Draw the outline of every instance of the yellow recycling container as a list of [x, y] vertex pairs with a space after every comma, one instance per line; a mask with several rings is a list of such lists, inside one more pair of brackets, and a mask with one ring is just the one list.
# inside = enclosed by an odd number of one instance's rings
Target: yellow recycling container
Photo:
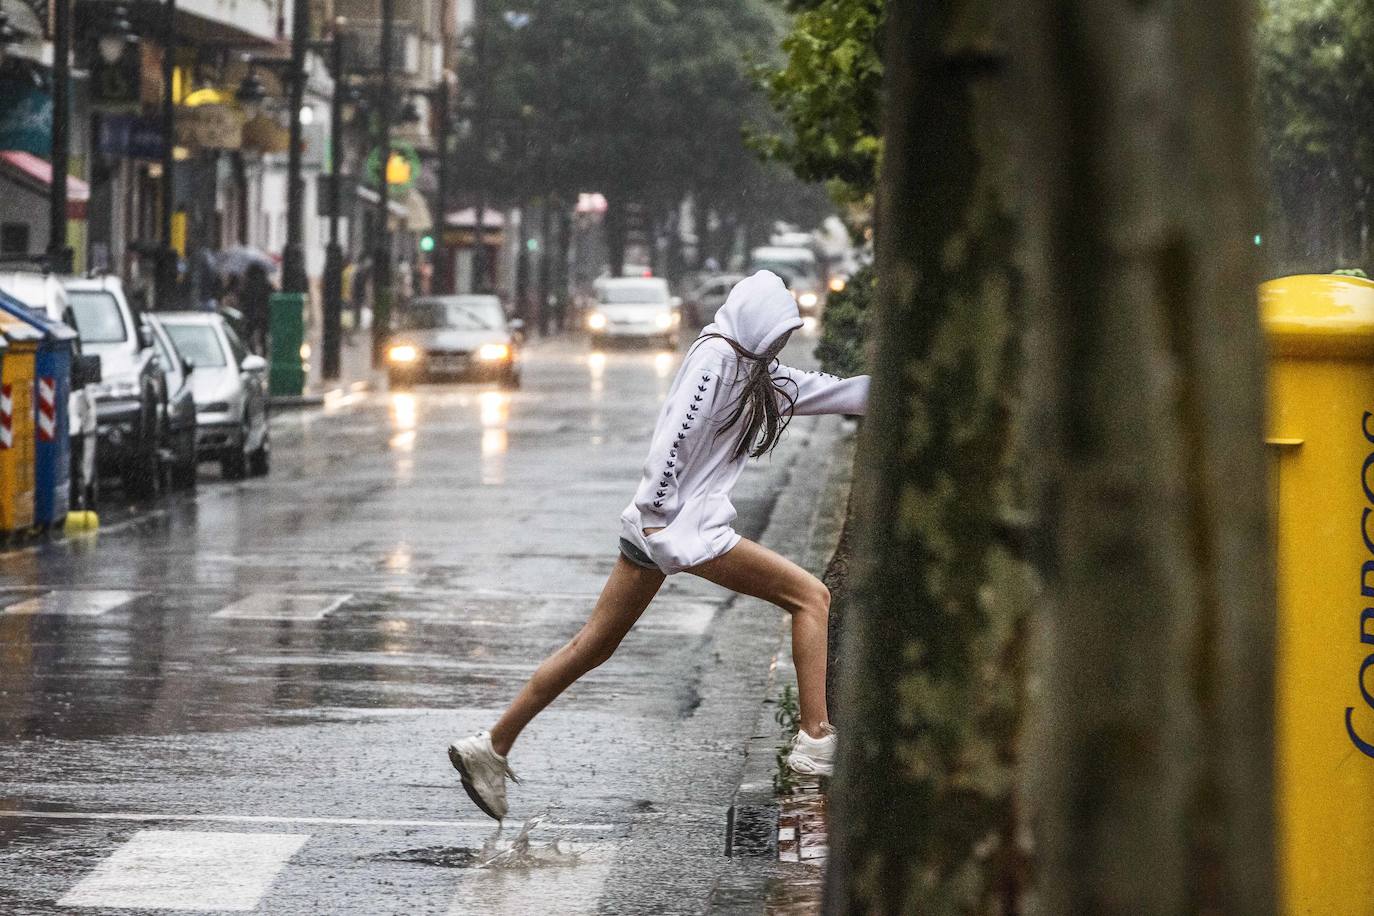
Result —
[[34, 525], [35, 480], [35, 444], [33, 394], [35, 371], [35, 355], [42, 336], [40, 331], [12, 316], [0, 312], [0, 332], [7, 344], [3, 360], [0, 364], [0, 534], [11, 538], [28, 532]]
[[1278, 814], [1283, 914], [1329, 916], [1374, 912], [1374, 282], [1345, 276], [1317, 275], [1279, 278], [1260, 286], [1260, 307], [1270, 350], [1268, 442], [1275, 470], [1272, 482], [1276, 511], [1278, 598], [1276, 697]]

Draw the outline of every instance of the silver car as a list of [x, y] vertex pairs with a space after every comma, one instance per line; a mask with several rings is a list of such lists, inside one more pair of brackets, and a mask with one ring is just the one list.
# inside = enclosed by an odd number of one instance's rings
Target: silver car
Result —
[[237, 334], [218, 313], [206, 312], [169, 312], [156, 315], [180, 357], [193, 367], [190, 378], [197, 414], [197, 450], [200, 460], [220, 460], [225, 479], [238, 480], [248, 475], [259, 476], [267, 474], [270, 466], [270, 438], [267, 403], [267, 361], [249, 352]]
[[667, 282], [661, 278], [647, 277], [601, 278], [595, 284], [597, 302], [587, 316], [587, 328], [594, 344], [617, 338], [658, 340], [671, 347], [677, 344], [681, 319], [679, 310], [680, 300], [670, 296]]
[[498, 297], [492, 295], [460, 294], [416, 298], [395, 312], [393, 319], [394, 330], [387, 349], [388, 380], [394, 388], [415, 381], [441, 377], [498, 381], [503, 387], [516, 388], [520, 382], [520, 344], [523, 337], [523, 323], [518, 319], [509, 319]]

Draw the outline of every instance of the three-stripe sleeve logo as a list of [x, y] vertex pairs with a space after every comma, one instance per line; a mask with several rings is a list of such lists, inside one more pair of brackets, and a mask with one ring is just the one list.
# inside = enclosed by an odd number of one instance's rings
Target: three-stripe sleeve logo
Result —
[[56, 399], [57, 389], [56, 380], [51, 377], [38, 377], [37, 382], [37, 391], [38, 395], [35, 416], [37, 428], [37, 436], [40, 441], [51, 442], [55, 440], [56, 434]]

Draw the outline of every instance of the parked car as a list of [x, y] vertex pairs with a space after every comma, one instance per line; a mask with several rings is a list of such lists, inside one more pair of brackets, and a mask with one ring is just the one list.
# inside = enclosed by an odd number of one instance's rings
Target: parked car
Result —
[[270, 436], [267, 402], [267, 361], [249, 352], [239, 336], [218, 313], [209, 312], [167, 312], [156, 315], [178, 356], [189, 365], [191, 385], [197, 413], [197, 460], [220, 460], [224, 478], [234, 480], [267, 474], [270, 466]]
[[[73, 384], [68, 399], [68, 408], [71, 460], [70, 492], [73, 508], [97, 509], [99, 490], [97, 464], [98, 444], [97, 387], [102, 371], [85, 380], [85, 384]], [[75, 329], [79, 328], [69, 307], [66, 291], [61, 282], [50, 274], [28, 271], [0, 271], [0, 289], [51, 319], [65, 323]], [[85, 354], [79, 337], [74, 354], [74, 364]]]
[[827, 291], [821, 266], [814, 252], [806, 247], [764, 246], [752, 250], [749, 259], [749, 273], [764, 269], [769, 270], [781, 277], [793, 294], [802, 316], [818, 316], [824, 304]]
[[462, 294], [417, 297], [393, 314], [394, 331], [387, 349], [388, 378], [395, 388], [419, 380], [440, 377], [498, 381], [503, 387], [516, 388], [520, 383], [520, 345], [523, 339], [523, 321], [508, 318], [499, 298], [493, 295]]
[[737, 274], [718, 274], [705, 279], [686, 297], [683, 307], [683, 322], [697, 329], [702, 328], [712, 320], [715, 313], [724, 303], [730, 291], [744, 276]]
[[162, 363], [156, 360], [151, 340], [132, 312], [119, 277], [99, 276], [87, 278], [69, 278], [63, 282], [85, 352], [99, 354], [102, 362], [102, 382], [95, 387], [99, 443], [99, 471], [119, 475], [126, 493], [135, 498], [155, 497], [162, 478], [162, 450], [164, 446], [167, 394], [167, 381]]
[[677, 345], [681, 315], [679, 311], [680, 301], [670, 295], [665, 279], [650, 277], [599, 278], [595, 284], [597, 301], [587, 316], [587, 326], [594, 345], [613, 339], [642, 339], [657, 340], [672, 348]]
[[163, 459], [169, 468], [170, 483], [176, 488], [190, 488], [196, 485], [198, 466], [197, 441], [197, 411], [191, 379], [193, 365], [179, 356], [165, 327], [156, 316], [145, 314], [142, 318], [143, 324], [153, 343], [155, 357], [163, 367], [166, 384], [166, 393], [161, 451]]

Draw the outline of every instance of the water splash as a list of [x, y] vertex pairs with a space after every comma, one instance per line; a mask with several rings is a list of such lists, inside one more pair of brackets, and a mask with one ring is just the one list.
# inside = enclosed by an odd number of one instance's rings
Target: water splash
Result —
[[572, 866], [578, 864], [580, 856], [577, 852], [562, 849], [558, 838], [545, 845], [537, 845], [531, 842], [530, 833], [547, 818], [547, 812], [529, 819], [524, 823], [515, 839], [508, 844], [502, 840], [502, 827], [498, 826], [497, 831], [483, 842], [483, 848], [476, 867], [494, 869], [513, 869]]

